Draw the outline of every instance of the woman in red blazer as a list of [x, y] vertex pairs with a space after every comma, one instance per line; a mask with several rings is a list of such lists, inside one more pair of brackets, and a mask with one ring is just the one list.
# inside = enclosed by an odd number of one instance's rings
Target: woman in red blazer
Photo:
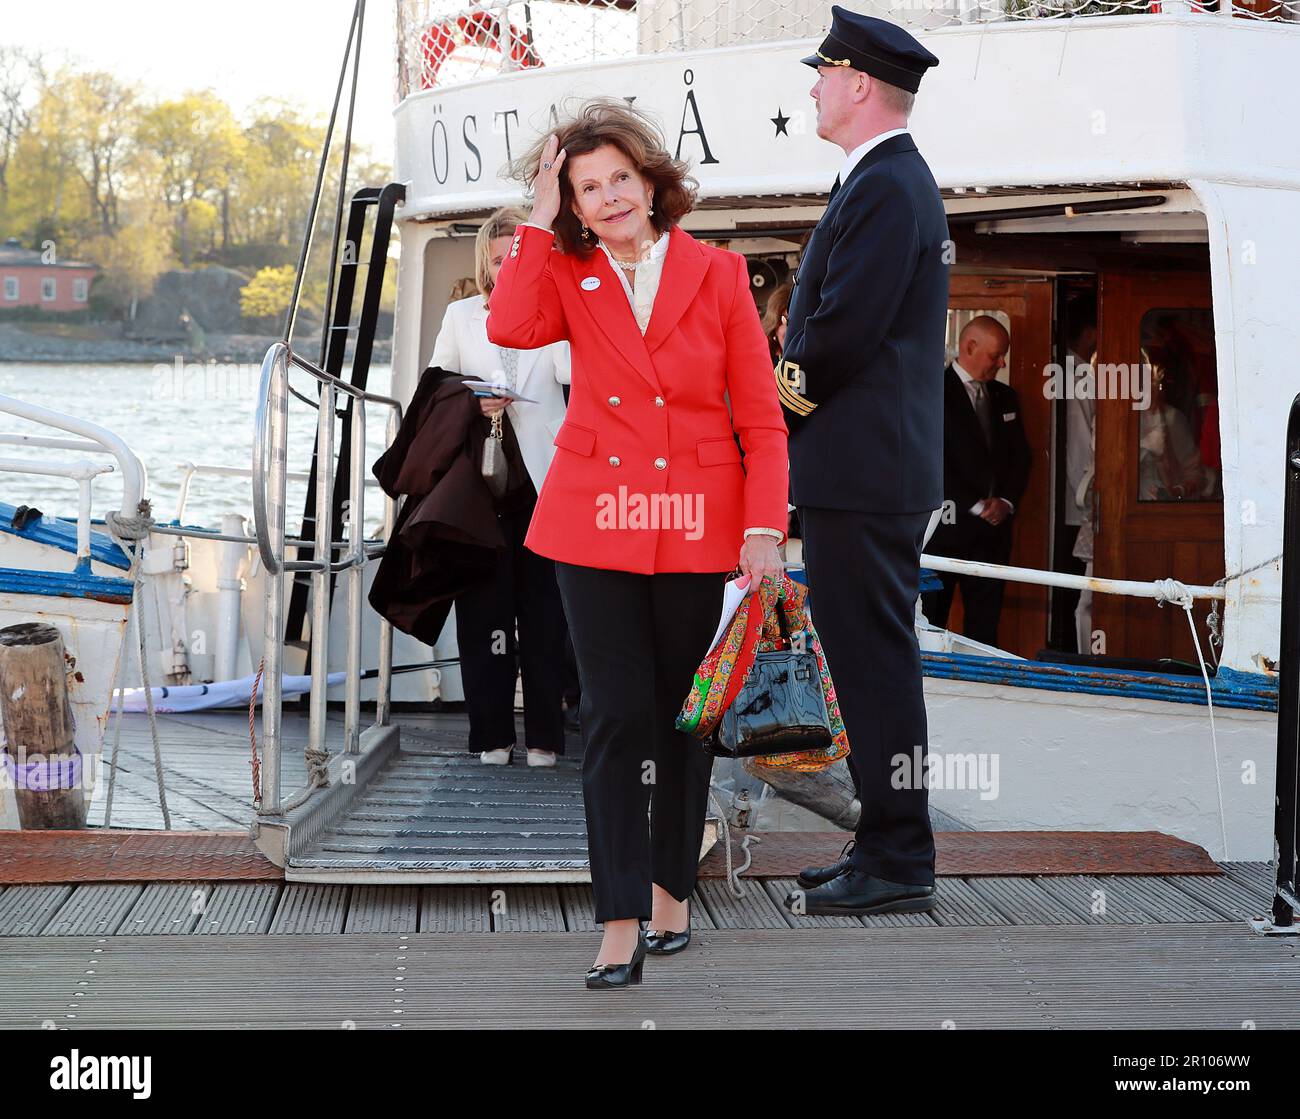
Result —
[[586, 986], [613, 987], [639, 982], [644, 954], [678, 952], [689, 940], [689, 895], [694, 891], [712, 761], [697, 742], [674, 730], [674, 720], [718, 624], [725, 575], [738, 566], [756, 582], [781, 573], [780, 544], [787, 519], [787, 435], [744, 257], [697, 242], [677, 224], [695, 203], [694, 185], [648, 118], [619, 99], [595, 99], [522, 158], [514, 169], [535, 191], [530, 221], [518, 227], [489, 302], [488, 337], [499, 345], [530, 349], [567, 339], [571, 350], [573, 390], [525, 545], [555, 562], [582, 683], [585, 802], [596, 917], [605, 926], [602, 946]]

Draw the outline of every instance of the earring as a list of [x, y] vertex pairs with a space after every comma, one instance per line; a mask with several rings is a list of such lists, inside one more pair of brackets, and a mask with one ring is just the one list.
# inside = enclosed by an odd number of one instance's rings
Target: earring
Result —
[[589, 237], [590, 231], [586, 225], [582, 223], [581, 228], [581, 236], [585, 239]]
[[654, 214], [654, 210], [652, 206], [648, 209], [648, 216], [653, 216]]

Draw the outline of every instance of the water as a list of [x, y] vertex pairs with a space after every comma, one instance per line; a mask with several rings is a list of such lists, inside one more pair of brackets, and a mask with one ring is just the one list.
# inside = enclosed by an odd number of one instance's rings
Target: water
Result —
[[[260, 372], [260, 364], [44, 364], [0, 363], [0, 393], [102, 425], [123, 439], [145, 466], [155, 519], [162, 523], [180, 515], [183, 523], [218, 529], [223, 513], [238, 513], [251, 518], [251, 486], [249, 478], [194, 474], [183, 515], [179, 507], [183, 462], [251, 468], [254, 413]], [[49, 516], [76, 516], [78, 487], [73, 479], [5, 472], [0, 477], [0, 502], [38, 507]], [[316, 411], [291, 396], [289, 408], [289, 470], [308, 471], [315, 439]], [[0, 448], [0, 458], [68, 463], [84, 458], [113, 465], [112, 456], [44, 448], [5, 446]], [[122, 482], [116, 470], [92, 482], [92, 511], [98, 517], [121, 506]], [[367, 471], [384, 449], [387, 408], [368, 408]], [[289, 481], [287, 528], [296, 534], [306, 491], [306, 482]], [[0, 432], [58, 435], [62, 432], [0, 413]], [[366, 496], [368, 534], [374, 534], [382, 516], [382, 493], [371, 485]], [[371, 368], [368, 388], [378, 394], [390, 393], [392, 366], [378, 365]], [[291, 384], [313, 400], [315, 382], [306, 374], [294, 373]], [[336, 421], [336, 442], [342, 425]]]

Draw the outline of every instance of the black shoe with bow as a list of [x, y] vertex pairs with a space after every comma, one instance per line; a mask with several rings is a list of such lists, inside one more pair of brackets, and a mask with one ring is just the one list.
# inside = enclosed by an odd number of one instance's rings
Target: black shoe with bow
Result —
[[817, 915], [854, 915], [859, 916], [890, 913], [929, 912], [934, 906], [934, 886], [894, 883], [873, 877], [857, 869], [851, 870], [815, 888], [790, 893], [785, 900], [786, 907], [796, 914]]
[[844, 846], [839, 860], [826, 866], [808, 867], [801, 870], [797, 877], [797, 884], [806, 891], [837, 878], [851, 868], [851, 856], [856, 842], [851, 839]]
[[586, 989], [601, 989], [618, 988], [641, 984], [643, 967], [647, 949], [645, 940], [639, 936], [631, 960], [623, 964], [598, 964], [589, 969], [586, 975]]
[[687, 924], [685, 930], [678, 932], [669, 931], [643, 930], [642, 937], [648, 954], [665, 955], [675, 954], [682, 951], [689, 945], [691, 937], [690, 914], [690, 900], [687, 898]]

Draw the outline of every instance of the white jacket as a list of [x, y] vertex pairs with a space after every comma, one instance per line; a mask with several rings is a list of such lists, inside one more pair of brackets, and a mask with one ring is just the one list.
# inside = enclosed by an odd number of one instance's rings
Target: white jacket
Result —
[[[519, 352], [516, 389], [522, 395], [532, 398], [536, 403], [517, 402], [508, 406], [507, 412], [534, 487], [539, 492], [555, 451], [553, 440], [564, 419], [565, 407], [562, 385], [570, 382], [570, 355], [568, 342], [559, 342], [538, 349]], [[488, 313], [483, 297], [476, 295], [449, 303], [428, 365], [489, 381], [504, 380], [497, 347], [488, 341], [486, 330]]]

